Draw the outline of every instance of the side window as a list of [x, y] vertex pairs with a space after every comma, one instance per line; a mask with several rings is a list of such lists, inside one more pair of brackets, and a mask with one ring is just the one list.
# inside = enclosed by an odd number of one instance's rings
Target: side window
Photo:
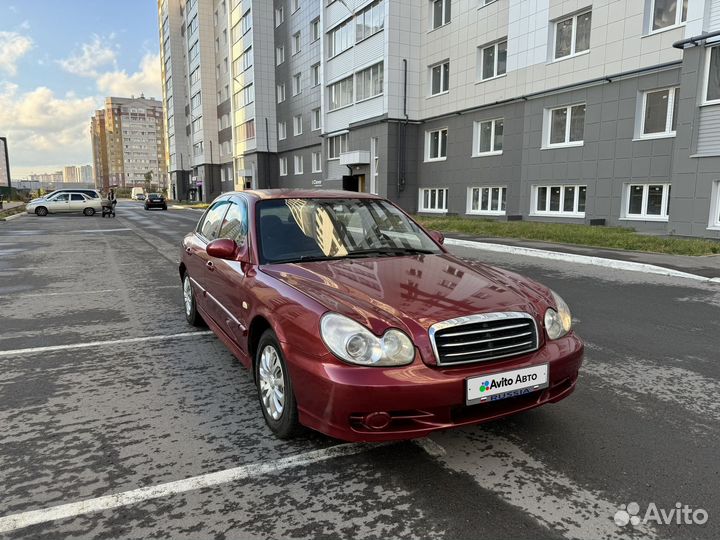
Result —
[[244, 201], [240, 201], [231, 205], [226, 215], [221, 228], [219, 238], [227, 238], [235, 240], [240, 247], [245, 244], [247, 240], [248, 224], [247, 207]]
[[69, 195], [66, 193], [61, 193], [54, 197], [52, 200], [58, 202], [64, 201], [68, 201], [69, 199]]
[[84, 199], [83, 195], [79, 194], [72, 194], [71, 196], [71, 200], [74, 201], [84, 201]]
[[226, 199], [217, 202], [208, 210], [201, 221], [198, 226], [197, 232], [207, 239], [209, 242], [217, 238], [223, 218], [231, 202]]

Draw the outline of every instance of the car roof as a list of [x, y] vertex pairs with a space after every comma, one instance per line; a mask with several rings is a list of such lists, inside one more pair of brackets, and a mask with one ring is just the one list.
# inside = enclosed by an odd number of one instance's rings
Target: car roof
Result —
[[309, 189], [281, 188], [277, 189], [249, 190], [234, 192], [231, 194], [243, 194], [250, 197], [263, 200], [274, 199], [306, 199], [323, 198], [346, 199], [350, 198], [375, 199], [381, 199], [381, 197], [372, 194], [351, 191], [318, 189]]

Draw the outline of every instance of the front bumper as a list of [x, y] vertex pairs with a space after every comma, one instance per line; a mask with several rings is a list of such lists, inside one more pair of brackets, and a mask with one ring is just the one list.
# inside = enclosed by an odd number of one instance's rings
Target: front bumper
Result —
[[[489, 421], [534, 408], [549, 402], [554, 403], [570, 395], [575, 387], [584, 352], [583, 344], [573, 333], [556, 341], [546, 342], [542, 348], [528, 355], [462, 367], [440, 368], [424, 364], [418, 354], [414, 362], [408, 366], [396, 368], [375, 368], [346, 365], [330, 355], [320, 358], [311, 356], [287, 343], [283, 344], [298, 405], [300, 420], [306, 426], [336, 438], [349, 441], [378, 441], [407, 439], [425, 436], [437, 430]], [[545, 363], [549, 365], [549, 384], [547, 388], [521, 396], [469, 406], [465, 405], [465, 380], [470, 377], [529, 367]], [[369, 427], [373, 413], [388, 413], [390, 422], [379, 430]]]
[[145, 206], [149, 208], [164, 208], [168, 205], [167, 204], [166, 202], [155, 202], [145, 201]]

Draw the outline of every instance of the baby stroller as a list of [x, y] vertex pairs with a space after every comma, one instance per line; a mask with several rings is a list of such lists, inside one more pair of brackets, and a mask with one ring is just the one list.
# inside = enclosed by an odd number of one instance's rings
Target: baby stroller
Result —
[[115, 217], [115, 212], [114, 207], [115, 209], [116, 200], [107, 199], [102, 202], [102, 217]]

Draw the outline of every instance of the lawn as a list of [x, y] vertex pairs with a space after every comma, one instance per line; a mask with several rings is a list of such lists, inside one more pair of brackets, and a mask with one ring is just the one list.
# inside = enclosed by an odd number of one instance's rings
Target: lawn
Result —
[[6, 208], [0, 211], [0, 221], [4, 221], [6, 218], [19, 213], [24, 213], [26, 210], [24, 203], [23, 205], [14, 207], [9, 209]]
[[510, 238], [628, 250], [680, 255], [690, 255], [695, 256], [720, 254], [720, 242], [716, 241], [675, 237], [662, 237], [642, 235], [629, 228], [550, 223], [519, 221], [510, 222], [447, 216], [421, 216], [417, 215], [413, 217], [426, 228], [438, 230], [445, 233], [457, 232], [484, 238]]

